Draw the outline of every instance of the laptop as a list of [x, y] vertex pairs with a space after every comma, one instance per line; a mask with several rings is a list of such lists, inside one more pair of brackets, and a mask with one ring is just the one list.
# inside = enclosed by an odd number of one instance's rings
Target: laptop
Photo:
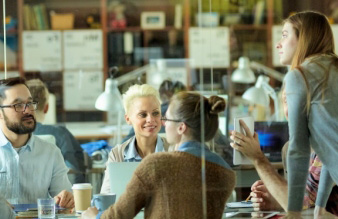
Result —
[[282, 149], [284, 145], [289, 139], [288, 123], [287, 121], [279, 122], [274, 121], [272, 122], [255, 122], [254, 127], [255, 125], [255, 130], [258, 134], [261, 148], [266, 157], [268, 158], [270, 162], [281, 162], [282, 160]]
[[116, 195], [116, 201], [117, 201], [119, 197], [123, 194], [126, 189], [127, 184], [128, 184], [132, 177], [135, 170], [140, 163], [141, 162], [113, 162], [108, 164], [109, 177], [110, 181], [110, 189], [111, 193], [115, 193]]

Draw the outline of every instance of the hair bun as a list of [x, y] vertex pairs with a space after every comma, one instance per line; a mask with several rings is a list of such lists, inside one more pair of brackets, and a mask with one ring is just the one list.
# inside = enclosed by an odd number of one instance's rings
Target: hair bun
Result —
[[211, 110], [210, 109], [210, 114], [216, 114], [216, 115], [221, 112], [225, 110], [226, 104], [225, 99], [222, 98], [218, 96], [212, 96], [208, 98], [208, 102], [210, 106]]

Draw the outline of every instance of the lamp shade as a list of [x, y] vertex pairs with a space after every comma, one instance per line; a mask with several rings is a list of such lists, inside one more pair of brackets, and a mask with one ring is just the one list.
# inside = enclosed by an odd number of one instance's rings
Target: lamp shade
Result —
[[245, 92], [242, 96], [242, 98], [247, 100], [255, 104], [258, 104], [264, 106], [269, 106], [270, 101], [268, 93], [266, 92], [262, 86], [263, 83], [267, 83], [269, 80], [269, 78], [261, 75], [262, 76], [259, 76], [255, 85], [247, 90]]
[[248, 58], [246, 57], [240, 57], [239, 61], [239, 65], [238, 67], [233, 73], [231, 77], [231, 79], [233, 82], [240, 83], [244, 83], [248, 84], [250, 83], [254, 83], [256, 79], [254, 73], [250, 68], [250, 62]]
[[249, 88], [242, 96], [242, 98], [247, 100], [255, 104], [261, 105], [264, 106], [269, 106], [269, 97], [267, 93], [265, 92], [263, 88], [259, 88], [254, 86], [254, 87]]
[[101, 94], [99, 96], [96, 101], [95, 106], [96, 109], [104, 111], [115, 112], [123, 111], [122, 97], [118, 89], [117, 85], [118, 85], [117, 81], [112, 79], [113, 78], [107, 78], [105, 84], [105, 91]]

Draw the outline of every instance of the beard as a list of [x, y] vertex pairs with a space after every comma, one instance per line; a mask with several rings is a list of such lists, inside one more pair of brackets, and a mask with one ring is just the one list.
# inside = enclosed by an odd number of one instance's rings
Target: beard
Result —
[[[21, 121], [16, 123], [14, 122], [9, 121], [8, 117], [4, 114], [4, 120], [6, 125], [9, 130], [17, 134], [28, 134], [32, 133], [35, 129], [36, 125], [36, 120], [34, 116], [32, 115], [25, 115], [25, 116], [21, 118]], [[23, 120], [28, 118], [32, 118], [33, 121], [31, 123], [30, 121], [28, 125], [25, 125]]]

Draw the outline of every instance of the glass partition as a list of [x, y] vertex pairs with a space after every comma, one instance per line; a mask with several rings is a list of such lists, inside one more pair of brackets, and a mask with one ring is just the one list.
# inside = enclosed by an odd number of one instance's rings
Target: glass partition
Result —
[[[221, 191], [227, 202], [244, 201], [250, 194], [252, 185], [260, 178], [253, 165], [234, 165], [230, 134], [235, 129], [234, 118], [249, 116], [253, 117], [263, 152], [281, 176], [284, 172], [282, 160], [282, 148], [288, 140], [288, 127], [286, 118], [283, 113], [282, 94], [282, 83], [288, 68], [280, 65], [276, 44], [281, 37], [282, 21], [295, 11], [314, 10], [324, 13], [331, 21], [333, 32], [337, 33], [337, 1], [233, 0], [229, 1], [175, 0], [20, 0], [8, 1], [3, 0], [1, 14], [0, 51], [0, 78], [24, 77], [28, 80], [39, 79], [44, 83], [50, 94], [45, 101], [47, 107], [43, 109], [43, 116], [37, 113], [37, 123], [65, 127], [72, 143], [77, 149], [66, 152], [58, 143], [69, 171], [68, 175], [71, 182], [91, 182], [94, 194], [109, 190], [108, 172], [106, 162], [140, 161], [151, 153], [168, 150], [167, 143], [171, 145], [169, 150], [184, 150], [178, 146], [184, 141], [176, 140], [168, 143], [165, 139], [171, 126], [170, 121], [178, 125], [184, 122], [189, 141], [197, 141], [199, 147], [194, 156], [199, 158], [198, 176], [192, 176], [190, 172], [185, 173], [193, 188], [200, 188], [199, 197], [203, 203], [198, 210], [205, 219], [210, 213], [211, 196], [218, 196], [210, 192], [210, 177], [212, 159], [208, 156], [218, 155], [226, 165], [222, 168], [236, 172], [234, 188], [227, 184], [232, 191]], [[172, 104], [174, 114], [166, 113], [172, 96], [181, 91], [194, 91], [200, 95], [200, 119], [198, 139], [192, 138], [191, 132], [194, 128], [180, 113]], [[139, 102], [132, 98], [127, 103], [125, 94], [132, 85], [148, 84], [159, 92], [151, 102]], [[207, 111], [213, 111], [208, 104], [214, 94], [224, 99], [226, 106], [218, 114], [218, 127], [210, 141], [204, 138], [212, 127], [207, 126], [210, 119]], [[157, 111], [162, 111], [150, 126], [140, 124], [141, 116], [147, 117], [147, 106], [158, 102]], [[114, 99], [108, 100], [104, 108], [98, 106], [97, 100], [101, 93], [114, 93]], [[122, 146], [124, 151], [116, 157], [111, 150]], [[152, 143], [150, 149], [141, 146], [147, 139]], [[141, 111], [132, 118], [128, 108]], [[179, 130], [176, 137], [181, 139], [185, 131]], [[75, 166], [71, 163], [76, 157], [80, 163]], [[128, 152], [135, 156], [128, 161]], [[159, 134], [155, 141], [152, 131]], [[152, 174], [159, 170], [155, 164]], [[223, 208], [225, 203], [221, 203], [216, 208]], [[200, 181], [199, 185], [194, 181], [194, 177]], [[266, 209], [281, 211], [281, 206], [275, 209]], [[187, 188], [181, 187], [182, 195]], [[169, 186], [162, 191], [174, 189]], [[228, 175], [220, 170], [216, 173]], [[162, 208], [160, 215], [166, 214]], [[134, 151], [125, 148], [135, 147]], [[163, 180], [157, 183], [166, 185]], [[181, 196], [168, 193], [168, 196]], [[153, 111], [149, 117], [155, 117]], [[108, 190], [103, 189], [104, 182]], [[185, 208], [191, 208], [184, 202]], [[0, 188], [6, 187], [0, 183]], [[182, 109], [188, 106], [183, 104]]]

